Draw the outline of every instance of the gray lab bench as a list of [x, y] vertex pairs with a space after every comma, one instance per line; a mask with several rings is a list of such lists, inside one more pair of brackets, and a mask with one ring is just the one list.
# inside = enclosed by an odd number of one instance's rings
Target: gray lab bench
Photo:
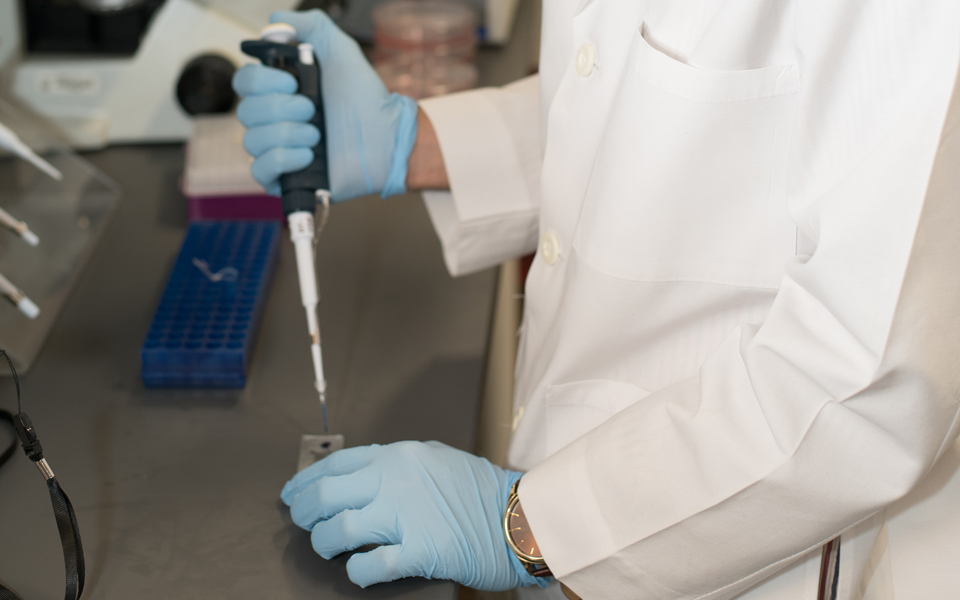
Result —
[[[74, 502], [87, 554], [87, 599], [248, 598], [455, 598], [453, 583], [410, 580], [362, 590], [347, 581], [343, 558], [327, 562], [312, 553], [308, 534], [293, 526], [277, 495], [295, 466], [301, 433], [322, 432], [291, 246], [285, 239], [244, 390], [150, 390], [139, 379], [139, 349], [187, 225], [184, 203], [176, 188], [184, 154], [179, 146], [114, 148], [89, 157], [123, 186], [126, 198], [32, 370], [23, 377], [24, 409], [33, 417], [50, 463]], [[407, 439], [437, 439], [465, 450], [472, 447], [495, 280], [492, 270], [454, 280], [445, 272], [438, 243], [421, 200], [414, 195], [385, 201], [367, 198], [335, 206], [319, 247], [322, 322], [332, 430], [344, 433], [349, 446]], [[36, 469], [20, 452], [0, 473], [0, 578], [27, 600], [62, 597], [62, 559], [47, 491]], [[0, 407], [13, 408], [13, 388], [8, 378], [0, 386]]]
[[[361, 590], [346, 579], [344, 556], [327, 562], [313, 553], [308, 535], [293, 525], [277, 494], [295, 467], [301, 433], [320, 433], [321, 425], [290, 243], [284, 240], [245, 390], [146, 390], [139, 378], [139, 349], [185, 231], [187, 210], [177, 188], [184, 158], [180, 146], [113, 148], [87, 157], [124, 188], [123, 203], [23, 385], [24, 408], [34, 420], [49, 461], [73, 501], [81, 527], [87, 562], [86, 600], [264, 598], [453, 600], [455, 584], [411, 579]], [[319, 247], [320, 310], [333, 431], [345, 434], [348, 446], [408, 439], [436, 439], [466, 450], [473, 446], [496, 276], [492, 270], [452, 280], [445, 272], [438, 241], [418, 196], [386, 200], [366, 198], [335, 206]], [[62, 554], [46, 488], [36, 469], [20, 452], [0, 471], [0, 580], [29, 600], [63, 597]], [[515, 36], [507, 48], [480, 52], [481, 85], [502, 84], [527, 74], [535, 62], [540, 1], [521, 0]], [[13, 408], [13, 382], [0, 380], [0, 407]], [[9, 438], [1, 428], [0, 446]]]

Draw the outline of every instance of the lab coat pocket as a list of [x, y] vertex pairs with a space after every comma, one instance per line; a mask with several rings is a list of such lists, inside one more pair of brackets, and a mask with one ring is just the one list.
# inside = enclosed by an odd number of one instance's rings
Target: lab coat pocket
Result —
[[783, 188], [787, 150], [800, 77], [797, 65], [774, 66], [744, 71], [716, 71], [694, 67], [660, 52], [645, 39], [642, 28], [635, 37], [628, 66], [608, 120], [589, 185], [573, 246], [586, 263], [601, 272], [624, 279], [647, 281], [699, 281], [773, 289], [779, 286], [785, 261], [795, 254], [795, 227], [790, 218]]
[[650, 394], [650, 392], [628, 383], [608, 380], [587, 380], [547, 387], [545, 399], [546, 411], [546, 456], [549, 456], [601, 424], [614, 415]]

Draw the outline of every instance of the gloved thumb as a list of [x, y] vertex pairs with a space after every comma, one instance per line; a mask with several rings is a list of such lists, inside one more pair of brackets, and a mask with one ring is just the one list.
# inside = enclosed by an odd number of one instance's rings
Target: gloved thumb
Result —
[[356, 584], [364, 588], [377, 583], [392, 581], [406, 577], [414, 574], [413, 563], [410, 559], [409, 552], [404, 553], [401, 545], [384, 545], [367, 552], [354, 554], [347, 562], [346, 566], [349, 579]]

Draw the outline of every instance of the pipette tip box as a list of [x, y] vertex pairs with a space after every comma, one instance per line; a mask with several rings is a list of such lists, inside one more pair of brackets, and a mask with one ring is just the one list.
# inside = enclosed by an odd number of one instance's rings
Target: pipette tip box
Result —
[[190, 225], [141, 351], [141, 375], [146, 387], [216, 388], [240, 388], [245, 385], [248, 366], [277, 257], [281, 225], [275, 222], [261, 221], [198, 221]]

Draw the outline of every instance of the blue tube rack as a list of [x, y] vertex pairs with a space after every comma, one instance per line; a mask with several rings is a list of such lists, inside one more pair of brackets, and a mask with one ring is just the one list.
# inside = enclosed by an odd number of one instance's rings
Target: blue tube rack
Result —
[[[275, 222], [259, 221], [198, 221], [190, 225], [177, 259], [141, 350], [141, 375], [146, 387], [216, 388], [242, 388], [245, 384], [248, 365], [277, 257], [281, 225]], [[205, 261], [212, 278], [196, 265], [194, 259]]]

